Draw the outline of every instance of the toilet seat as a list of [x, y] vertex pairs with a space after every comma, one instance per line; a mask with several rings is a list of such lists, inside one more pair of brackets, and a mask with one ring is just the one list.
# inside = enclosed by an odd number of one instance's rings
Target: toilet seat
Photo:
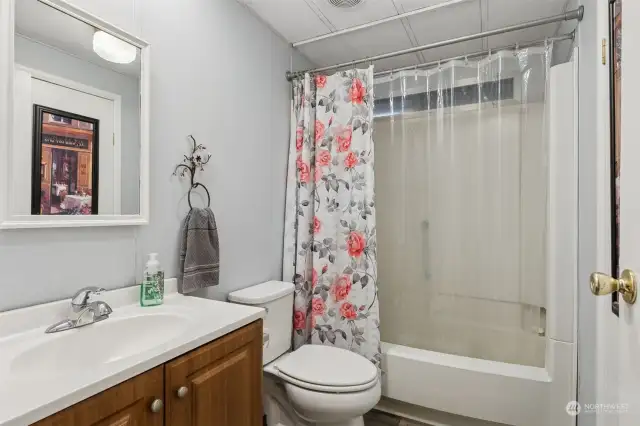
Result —
[[273, 368], [277, 371], [277, 375], [290, 384], [312, 391], [331, 393], [349, 393], [365, 391], [376, 385], [378, 381], [378, 370], [370, 361], [360, 355], [347, 350], [331, 346], [317, 345], [305, 345], [297, 350], [285, 355], [274, 362]]
[[312, 391], [327, 393], [351, 393], [365, 391], [375, 386], [378, 381], [377, 377], [370, 382], [364, 384], [349, 386], [329, 386], [310, 383], [298, 380], [279, 371], [277, 376], [289, 384], [294, 385], [300, 388]]

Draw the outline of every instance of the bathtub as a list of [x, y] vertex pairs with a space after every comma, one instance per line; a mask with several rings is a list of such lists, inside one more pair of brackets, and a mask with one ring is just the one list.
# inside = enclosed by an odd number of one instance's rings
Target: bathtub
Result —
[[543, 368], [504, 363], [441, 353], [387, 343], [382, 343], [383, 396], [415, 405], [467, 417], [516, 426], [564, 426], [575, 425], [565, 411], [567, 402], [575, 396], [575, 370], [572, 365], [562, 365], [568, 359], [574, 359], [574, 344], [548, 339], [547, 366]]

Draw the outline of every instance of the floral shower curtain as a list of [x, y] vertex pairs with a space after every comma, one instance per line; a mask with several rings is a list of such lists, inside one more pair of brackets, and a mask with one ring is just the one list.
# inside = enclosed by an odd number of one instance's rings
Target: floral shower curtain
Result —
[[285, 280], [291, 279], [295, 284], [293, 349], [308, 343], [338, 346], [359, 353], [378, 365], [381, 358], [377, 290], [377, 275], [372, 126], [373, 114], [373, 67], [364, 70], [353, 69], [329, 76], [319, 75], [313, 77], [308, 74], [293, 84], [292, 122], [287, 189], [283, 276]]

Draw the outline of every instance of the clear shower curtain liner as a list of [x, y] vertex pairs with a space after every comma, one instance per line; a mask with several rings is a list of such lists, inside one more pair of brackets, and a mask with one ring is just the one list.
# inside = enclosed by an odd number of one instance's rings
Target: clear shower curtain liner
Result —
[[538, 366], [544, 366], [545, 291], [546, 279], [548, 184], [548, 78], [552, 54], [551, 43], [523, 49], [495, 52], [473, 60], [452, 61], [431, 69], [398, 72], [375, 80], [376, 205], [377, 211], [379, 285], [383, 341], [417, 348], [492, 360]]

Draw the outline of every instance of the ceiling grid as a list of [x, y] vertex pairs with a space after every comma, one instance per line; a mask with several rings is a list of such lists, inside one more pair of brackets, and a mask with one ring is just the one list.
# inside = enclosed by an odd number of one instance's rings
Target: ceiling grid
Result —
[[[574, 8], [575, 0], [364, 0], [358, 5], [351, 8], [341, 8], [331, 5], [329, 0], [237, 0], [250, 8], [268, 24], [292, 43], [303, 41], [341, 31], [347, 33], [327, 37], [297, 46], [298, 50], [319, 67], [376, 55], [476, 33], [559, 14]], [[510, 44], [522, 43], [569, 32], [571, 28], [554, 24], [472, 41], [394, 58], [385, 59], [375, 63], [377, 70], [396, 68]], [[432, 7], [436, 9], [393, 20], [388, 18], [406, 13]], [[362, 25], [366, 26], [354, 32], [348, 29]], [[375, 25], [366, 25], [380, 20], [386, 21]]]
[[331, 32], [333, 32], [337, 30], [337, 29], [329, 19], [323, 14], [321, 10], [316, 3], [315, 0], [303, 0], [309, 7], [327, 27], [329, 27]]
[[[414, 47], [419, 45], [417, 38], [409, 20], [404, 18], [400, 20], [406, 31], [412, 46]], [[408, 11], [401, 5], [399, 7], [395, 0], [391, 0], [398, 14], [402, 14]], [[421, 63], [424, 62], [424, 57], [422, 51], [415, 54], [417, 58], [417, 63]]]

